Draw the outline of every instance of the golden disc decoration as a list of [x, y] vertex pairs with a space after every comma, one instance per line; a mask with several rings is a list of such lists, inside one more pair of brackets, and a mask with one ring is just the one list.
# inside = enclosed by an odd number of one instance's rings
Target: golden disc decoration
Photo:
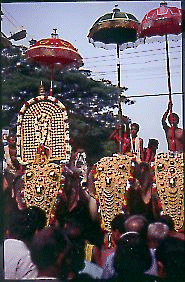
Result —
[[21, 164], [31, 164], [34, 160], [39, 146], [43, 145], [49, 148], [50, 156], [50, 161], [58, 160], [61, 161], [66, 162], [70, 160], [71, 147], [69, 144], [69, 130], [68, 119], [66, 110], [64, 106], [60, 101], [55, 98], [51, 96], [40, 95], [39, 97], [33, 98], [24, 104], [20, 111], [18, 116], [17, 137], [17, 158]]
[[96, 169], [95, 167], [96, 172], [94, 176], [95, 184], [95, 197], [99, 203], [100, 214], [101, 218], [101, 227], [104, 231], [111, 232], [111, 227], [110, 223], [116, 215], [122, 212], [123, 207], [126, 203], [124, 198], [126, 189], [127, 181], [129, 179], [132, 156], [115, 154], [111, 157], [105, 157], [101, 159], [96, 164]]
[[58, 165], [54, 163], [50, 163], [46, 156], [42, 153], [40, 154], [36, 154], [35, 160], [32, 164], [28, 165], [26, 171], [24, 175], [24, 181], [25, 185], [24, 190], [24, 199], [27, 206], [38, 206], [46, 212], [47, 220], [47, 226], [51, 222], [53, 215], [54, 217], [53, 211], [57, 196], [60, 190], [61, 178], [62, 166]]
[[155, 158], [155, 173], [157, 190], [159, 195], [164, 215], [165, 214], [171, 216], [174, 222], [176, 231], [182, 230], [184, 225], [184, 154], [175, 152], [175, 153], [170, 152], [165, 154], [164, 153], [158, 154]]

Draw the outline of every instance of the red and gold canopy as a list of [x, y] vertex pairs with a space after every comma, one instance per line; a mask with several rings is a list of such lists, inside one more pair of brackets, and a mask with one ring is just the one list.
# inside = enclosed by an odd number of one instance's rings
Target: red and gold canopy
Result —
[[50, 67], [54, 67], [55, 64], [61, 65], [61, 67], [68, 66], [66, 65], [71, 65], [77, 67], [79, 67], [83, 65], [83, 60], [78, 51], [72, 44], [67, 41], [58, 38], [52, 37], [54, 38], [50, 38], [42, 39], [38, 41], [31, 47], [27, 50], [26, 54], [27, 58], [32, 60], [38, 63], [50, 66]]

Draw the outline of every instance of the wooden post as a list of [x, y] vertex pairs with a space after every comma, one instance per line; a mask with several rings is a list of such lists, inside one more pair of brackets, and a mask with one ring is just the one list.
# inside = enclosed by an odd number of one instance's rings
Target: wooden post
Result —
[[[168, 82], [169, 98], [169, 102], [172, 102], [171, 87], [170, 71], [169, 59], [168, 44], [167, 34], [165, 34], [166, 49], [167, 65]], [[175, 140], [175, 130], [173, 122], [171, 126], [172, 128], [172, 147], [173, 153], [176, 149]], [[172, 108], [170, 108], [170, 116], [172, 120]]]

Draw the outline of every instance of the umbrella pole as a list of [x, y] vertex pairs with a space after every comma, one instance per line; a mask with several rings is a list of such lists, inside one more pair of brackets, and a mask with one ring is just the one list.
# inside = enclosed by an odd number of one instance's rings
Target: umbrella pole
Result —
[[120, 79], [120, 51], [119, 44], [117, 44], [117, 65], [118, 79], [118, 86], [120, 89], [120, 82], [121, 84]]
[[53, 96], [53, 84], [54, 70], [54, 66], [51, 66], [51, 76], [50, 80], [51, 78], [50, 91], [50, 96]]
[[[167, 34], [165, 34], [166, 51], [167, 62], [167, 66], [168, 82], [169, 98], [169, 102], [173, 103], [172, 102], [171, 87], [170, 71], [169, 59], [168, 44]], [[173, 153], [176, 149], [175, 146], [175, 130], [173, 122], [171, 126], [172, 128], [172, 147]], [[170, 117], [172, 120], [172, 108], [170, 108]]]
[[[122, 136], [122, 129], [121, 125], [122, 115], [121, 103], [120, 94], [119, 96], [118, 101], [118, 105], [119, 109], [118, 107], [119, 124], [119, 152], [122, 153], [122, 140], [121, 142]], [[120, 51], [119, 44], [117, 44], [117, 65], [118, 81], [118, 88], [120, 88]]]

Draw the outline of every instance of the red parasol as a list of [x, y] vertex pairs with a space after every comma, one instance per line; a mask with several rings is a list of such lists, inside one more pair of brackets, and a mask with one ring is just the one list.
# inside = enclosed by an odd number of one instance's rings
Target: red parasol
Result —
[[52, 84], [54, 69], [55, 65], [59, 65], [61, 68], [68, 65], [76, 67], [79, 67], [83, 65], [83, 61], [82, 58], [78, 52], [78, 51], [72, 44], [67, 41], [58, 38], [58, 34], [56, 32], [56, 29], [54, 29], [55, 33], [51, 34], [52, 38], [43, 39], [38, 41], [32, 46], [27, 50], [26, 54], [27, 58], [40, 64], [49, 66], [51, 70], [51, 85], [50, 94], [52, 97]]
[[[168, 7], [166, 2], [161, 2], [159, 7], [155, 9], [152, 10], [145, 15], [142, 21], [139, 29], [138, 34], [140, 38], [144, 38], [158, 35], [161, 36], [165, 35], [166, 51], [167, 63], [168, 83], [169, 97], [169, 101], [172, 102], [171, 91], [170, 68], [169, 62], [168, 41], [167, 35], [170, 34], [179, 34], [183, 31], [184, 27], [184, 12], [182, 9], [175, 7]], [[174, 126], [172, 123], [173, 141], [173, 151], [175, 151], [175, 133]], [[172, 108], [170, 111], [170, 115], [172, 116]]]
[[183, 10], [176, 7], [168, 7], [166, 2], [161, 2], [159, 7], [155, 9], [152, 10], [145, 15], [141, 23], [139, 31], [139, 36], [141, 37], [161, 35], [172, 34], [178, 34], [182, 32], [182, 18]]
[[[118, 9], [116, 4], [112, 13], [105, 14], [98, 19], [96, 21], [93, 25], [89, 32], [88, 36], [89, 42], [96, 46], [95, 42], [100, 43], [101, 41], [100, 48], [107, 44], [116, 44], [117, 50], [117, 64], [118, 82], [118, 86], [120, 89], [120, 64], [119, 60], [120, 56], [120, 46], [126, 43], [136, 41], [138, 29], [140, 24], [138, 20], [137, 20], [135, 16], [129, 13], [121, 12], [119, 8]], [[119, 119], [121, 124], [121, 102], [119, 98]], [[120, 153], [121, 151], [121, 140], [120, 142]], [[119, 134], [121, 136], [121, 130]]]

